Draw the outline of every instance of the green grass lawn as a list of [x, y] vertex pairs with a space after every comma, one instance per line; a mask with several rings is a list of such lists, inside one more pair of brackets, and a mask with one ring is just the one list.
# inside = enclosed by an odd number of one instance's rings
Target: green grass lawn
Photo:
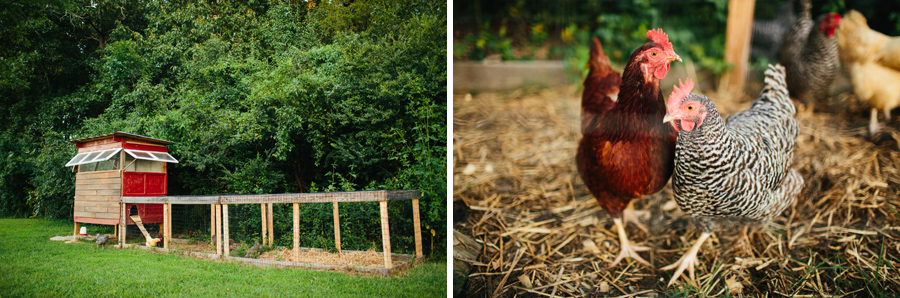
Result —
[[446, 297], [446, 260], [426, 262], [390, 277], [360, 274], [280, 268], [265, 268], [234, 263], [198, 259], [170, 254], [154, 253], [138, 249], [117, 249], [109, 246], [101, 248], [92, 243], [65, 244], [61, 241], [50, 241], [51, 236], [71, 235], [73, 224], [37, 219], [0, 219], [0, 297], [83, 297], [87, 296], [144, 297], [177, 296], [193, 297], [240, 296], [271, 297], [275, 296], [310, 297]]

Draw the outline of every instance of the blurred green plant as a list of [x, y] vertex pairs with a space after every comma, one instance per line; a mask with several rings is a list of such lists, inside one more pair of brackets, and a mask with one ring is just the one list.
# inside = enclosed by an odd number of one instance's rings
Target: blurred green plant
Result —
[[[483, 3], [478, 7], [457, 6], [455, 25], [457, 33], [454, 46], [454, 57], [458, 59], [479, 60], [492, 55], [499, 55], [504, 60], [534, 60], [533, 48], [551, 44], [547, 58], [564, 60], [573, 73], [581, 73], [588, 58], [588, 51], [591, 37], [597, 37], [614, 64], [625, 65], [632, 51], [647, 41], [646, 32], [653, 28], [663, 28], [669, 36], [677, 52], [716, 74], [720, 74], [730, 67], [724, 60], [724, 36], [728, 0], [712, 0], [680, 2], [637, 0], [588, 2], [574, 1], [557, 1], [553, 3], [519, 0]], [[518, 49], [512, 57], [504, 53], [509, 52], [508, 46]], [[496, 28], [491, 26], [492, 22], [498, 22], [505, 25]], [[489, 43], [493, 40], [502, 40], [507, 43]], [[516, 34], [526, 29], [529, 34]]]

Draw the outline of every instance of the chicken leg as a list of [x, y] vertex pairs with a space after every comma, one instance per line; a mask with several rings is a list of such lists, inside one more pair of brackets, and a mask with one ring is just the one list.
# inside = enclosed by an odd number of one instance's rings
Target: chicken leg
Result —
[[694, 266], [699, 263], [697, 256], [698, 251], [706, 239], [710, 237], [711, 233], [707, 232], [703, 232], [697, 241], [678, 261], [670, 265], [661, 268], [661, 270], [669, 270], [677, 268], [667, 286], [671, 286], [678, 277], [682, 274], [685, 269], [687, 269], [691, 280], [694, 280]]
[[650, 266], [649, 262], [640, 257], [637, 253], [639, 251], [647, 251], [651, 249], [649, 247], [639, 246], [632, 245], [628, 239], [624, 229], [624, 225], [621, 218], [615, 218], [614, 222], [617, 228], [620, 242], [620, 252], [614, 261], [609, 265], [612, 267], [618, 264], [618, 262], [627, 257], [631, 258], [645, 265]]
[[[870, 136], [874, 136], [880, 129], [883, 126], [878, 123], [877, 117], [878, 111], [878, 110], [874, 108], [871, 109], [871, 114], [869, 128], [869, 132]], [[889, 111], [885, 114], [889, 115]]]
[[648, 228], [644, 224], [639, 221], [639, 218], [644, 216], [649, 213], [649, 211], [643, 210], [639, 211], [635, 209], [633, 205], [635, 201], [631, 200], [624, 211], [623, 209], [622, 217], [623, 223], [627, 225], [630, 221], [632, 223], [644, 232], [648, 232]]

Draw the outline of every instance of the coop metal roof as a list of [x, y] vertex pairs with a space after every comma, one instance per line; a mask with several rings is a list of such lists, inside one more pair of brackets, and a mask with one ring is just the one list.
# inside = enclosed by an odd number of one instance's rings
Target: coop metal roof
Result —
[[122, 132], [113, 132], [115, 133], [106, 134], [75, 140], [71, 142], [77, 144], [83, 143], [105, 139], [115, 137], [127, 137], [139, 140], [155, 143], [166, 145], [174, 144], [174, 142], [158, 139], [140, 135]]

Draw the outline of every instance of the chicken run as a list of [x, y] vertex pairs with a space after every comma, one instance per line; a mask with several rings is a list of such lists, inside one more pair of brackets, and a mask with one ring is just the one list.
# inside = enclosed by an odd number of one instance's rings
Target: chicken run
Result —
[[[217, 259], [222, 259], [262, 266], [294, 267], [374, 272], [389, 275], [409, 267], [416, 261], [423, 259], [418, 199], [420, 194], [418, 190], [363, 191], [343, 192], [244, 195], [238, 194], [195, 196], [168, 196], [167, 163], [179, 163], [168, 151], [166, 146], [172, 142], [124, 132], [116, 132], [73, 141], [79, 152], [65, 165], [76, 173], [73, 221], [74, 225], [72, 240], [94, 238], [98, 247], [107, 244], [113, 236], [118, 248], [133, 247]], [[381, 227], [382, 252], [377, 252], [374, 247], [366, 251], [342, 251], [341, 235], [340, 204], [371, 202], [371, 208], [379, 208]], [[326, 249], [301, 247], [300, 205], [312, 203], [327, 204], [332, 208], [334, 237]], [[415, 255], [391, 253], [388, 201], [408, 201], [412, 203]], [[88, 237], [79, 230], [81, 224], [114, 226], [114, 235], [107, 234]], [[278, 241], [283, 244], [292, 242], [292, 247], [275, 246]], [[276, 227], [280, 238], [275, 238]], [[345, 234], [354, 232], [351, 227]], [[331, 238], [318, 243], [328, 243]]]
[[[862, 90], [859, 67], [890, 68], [874, 52], [847, 57], [845, 37], [876, 41], [883, 48], [891, 46], [892, 38], [867, 32], [863, 38], [844, 32], [853, 28], [835, 27], [841, 16], [819, 16], [812, 27], [839, 47], [842, 66], [835, 78], [822, 78], [820, 88], [832, 87], [828, 98], [809, 103], [814, 94], [792, 99], [797, 111], [778, 105], [793, 115], [800, 127], [785, 136], [785, 141], [796, 135], [785, 163], [761, 162], [786, 169], [778, 177], [796, 176], [802, 180], [779, 205], [737, 202], [731, 215], [722, 213], [715, 216], [735, 216], [760, 207], [761, 221], [741, 214], [734, 225], [708, 233], [695, 225], [698, 215], [676, 198], [709, 190], [702, 187], [677, 194], [677, 187], [670, 182], [659, 192], [650, 191], [634, 194], [634, 209], [649, 211], [637, 221], [646, 224], [646, 230], [630, 223], [620, 232], [619, 214], [625, 205], [612, 209], [594, 197], [598, 192], [586, 186], [579, 142], [591, 132], [583, 119], [583, 93], [599, 90], [607, 100], [624, 102], [628, 66], [624, 66], [622, 90], [603, 89], [590, 84], [546, 89], [527, 88], [505, 92], [472, 94], [455, 92], [453, 117], [454, 289], [468, 296], [587, 296], [630, 297], [754, 295], [768, 292], [768, 296], [840, 296], [900, 289], [900, 272], [896, 266], [900, 252], [900, 131], [890, 117], [882, 124], [873, 124], [876, 110], [887, 115], [897, 104], [877, 104], [878, 98], [900, 93], [875, 91], [875, 96]], [[709, 98], [723, 118], [751, 108], [755, 99], [774, 96], [771, 90], [789, 86], [793, 76], [774, 66], [765, 74], [753, 79], [746, 94], [686, 87], [673, 96], [687, 100], [701, 96]], [[695, 242], [698, 253], [692, 278], [679, 277], [664, 265], [676, 263]], [[677, 123], [678, 130], [700, 129], [704, 122]], [[744, 159], [738, 151], [718, 164]], [[866, 24], [851, 13], [842, 20]], [[686, 78], [673, 70], [668, 79]], [[899, 83], [877, 88], [900, 88]], [[782, 142], [775, 137], [764, 144]], [[627, 245], [648, 248], [628, 250]], [[705, 209], [713, 202], [693, 207]], [[675, 170], [673, 177], [686, 174]], [[758, 190], [744, 189], [749, 195]]]

